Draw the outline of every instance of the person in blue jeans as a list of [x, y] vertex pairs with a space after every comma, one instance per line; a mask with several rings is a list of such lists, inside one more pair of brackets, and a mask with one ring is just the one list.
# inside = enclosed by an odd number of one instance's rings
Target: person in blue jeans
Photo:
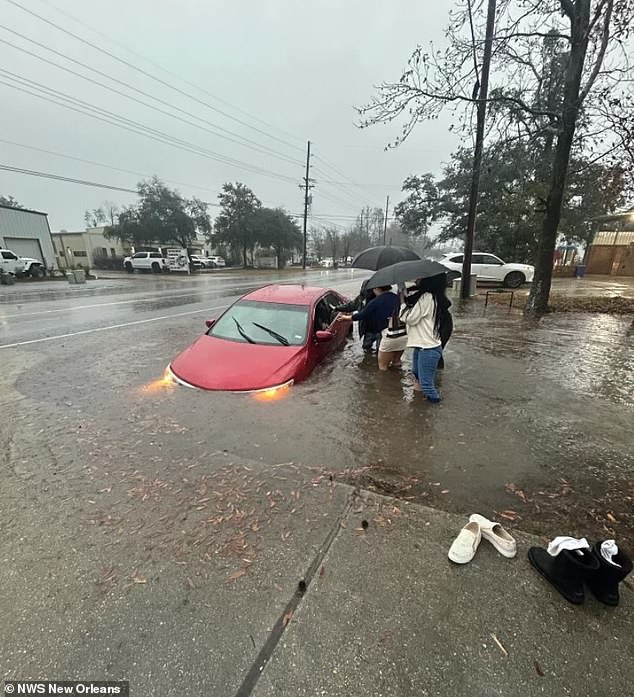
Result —
[[436, 371], [443, 354], [440, 329], [444, 314], [448, 312], [450, 302], [445, 296], [446, 281], [445, 274], [417, 281], [416, 291], [406, 297], [402, 296], [400, 318], [406, 324], [408, 337], [407, 346], [414, 349], [412, 371], [416, 380], [416, 389], [421, 390], [428, 401], [436, 403], [441, 399], [435, 384]]

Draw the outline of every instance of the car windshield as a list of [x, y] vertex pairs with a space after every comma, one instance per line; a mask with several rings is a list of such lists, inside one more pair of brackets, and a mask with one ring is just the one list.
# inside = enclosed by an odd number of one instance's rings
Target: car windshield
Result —
[[299, 346], [304, 344], [308, 326], [309, 306], [303, 305], [293, 305], [242, 300], [237, 303], [224, 314], [207, 334], [215, 337], [243, 343], [254, 343], [258, 344]]

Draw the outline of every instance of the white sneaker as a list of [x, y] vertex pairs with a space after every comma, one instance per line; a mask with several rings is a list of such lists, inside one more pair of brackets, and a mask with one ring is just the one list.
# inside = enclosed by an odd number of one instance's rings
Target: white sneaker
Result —
[[449, 559], [458, 564], [464, 564], [470, 562], [474, 557], [482, 536], [480, 526], [477, 522], [468, 522], [462, 529], [450, 547], [448, 554]]
[[481, 529], [482, 536], [492, 544], [499, 553], [508, 558], [514, 558], [517, 552], [517, 547], [515, 539], [498, 523], [489, 520], [483, 516], [478, 514], [472, 514], [469, 519], [473, 523], [477, 524]]

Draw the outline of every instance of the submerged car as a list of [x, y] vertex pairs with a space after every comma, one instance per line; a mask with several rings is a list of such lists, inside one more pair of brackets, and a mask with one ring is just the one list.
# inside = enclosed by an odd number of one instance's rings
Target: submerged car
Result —
[[[476, 274], [479, 281], [498, 282], [509, 288], [519, 288], [525, 283], [533, 281], [535, 268], [531, 265], [511, 263], [507, 263], [494, 255], [486, 253], [474, 252], [472, 256], [472, 273]], [[448, 278], [448, 284], [452, 283], [454, 279], [461, 277], [463, 260], [463, 253], [446, 254], [439, 262], [449, 269]]]
[[334, 290], [300, 285], [269, 285], [245, 295], [222, 314], [220, 318], [207, 320], [208, 331], [174, 359], [168, 369], [168, 375], [179, 383], [200, 389], [242, 392], [266, 392], [272, 394], [308, 377], [315, 367], [330, 354], [342, 347], [351, 331], [351, 321], [335, 321], [338, 313], [335, 308], [348, 300]]

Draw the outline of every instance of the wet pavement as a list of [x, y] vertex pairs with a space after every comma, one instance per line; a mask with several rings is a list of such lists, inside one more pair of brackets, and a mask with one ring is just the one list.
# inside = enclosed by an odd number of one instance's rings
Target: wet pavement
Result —
[[[302, 509], [312, 529], [326, 533], [319, 509], [322, 483], [333, 479], [461, 515], [476, 511], [548, 538], [564, 533], [594, 538], [612, 535], [634, 547], [634, 324], [630, 318], [601, 315], [551, 315], [533, 324], [500, 307], [455, 308], [456, 332], [448, 347], [441, 383], [443, 402], [438, 406], [423, 402], [406, 370], [380, 374], [355, 340], [279, 401], [263, 403], [244, 395], [207, 393], [167, 385], [159, 379], [170, 359], [204, 331], [204, 320], [217, 314], [240, 294], [263, 283], [262, 278], [241, 274], [228, 278], [206, 276], [181, 283], [141, 276], [131, 287], [118, 280], [97, 282], [87, 293], [66, 289], [32, 296], [0, 298], [0, 444], [3, 559], [12, 561], [6, 582], [19, 601], [1, 609], [24, 621], [80, 603], [87, 613], [102, 612], [111, 588], [122, 594], [146, 584], [149, 566], [156, 578], [183, 563], [182, 583], [193, 592], [225, 582], [197, 568], [186, 571], [198, 544], [192, 521], [216, 493], [248, 486], [266, 496], [265, 509], [286, 506], [292, 515], [301, 492]], [[222, 578], [258, 564], [258, 574], [272, 573], [285, 591], [293, 586], [313, 547], [287, 559], [281, 551], [259, 554], [244, 536], [234, 546]], [[347, 271], [297, 273], [314, 285], [331, 286], [353, 296], [364, 275]], [[249, 520], [249, 535], [260, 529], [255, 504], [243, 503], [238, 493], [230, 516]], [[91, 632], [87, 618], [81, 619], [68, 656], [81, 654], [81, 631]], [[113, 657], [111, 664], [131, 670], [132, 655]], [[9, 672], [30, 665], [3, 654]], [[294, 528], [281, 527], [272, 533], [282, 543]], [[72, 670], [69, 662], [56, 664], [59, 676]], [[220, 544], [209, 559], [225, 558]], [[125, 618], [126, 594], [116, 610]], [[186, 671], [187, 659], [173, 658]], [[79, 597], [63, 590], [67, 582]]]

